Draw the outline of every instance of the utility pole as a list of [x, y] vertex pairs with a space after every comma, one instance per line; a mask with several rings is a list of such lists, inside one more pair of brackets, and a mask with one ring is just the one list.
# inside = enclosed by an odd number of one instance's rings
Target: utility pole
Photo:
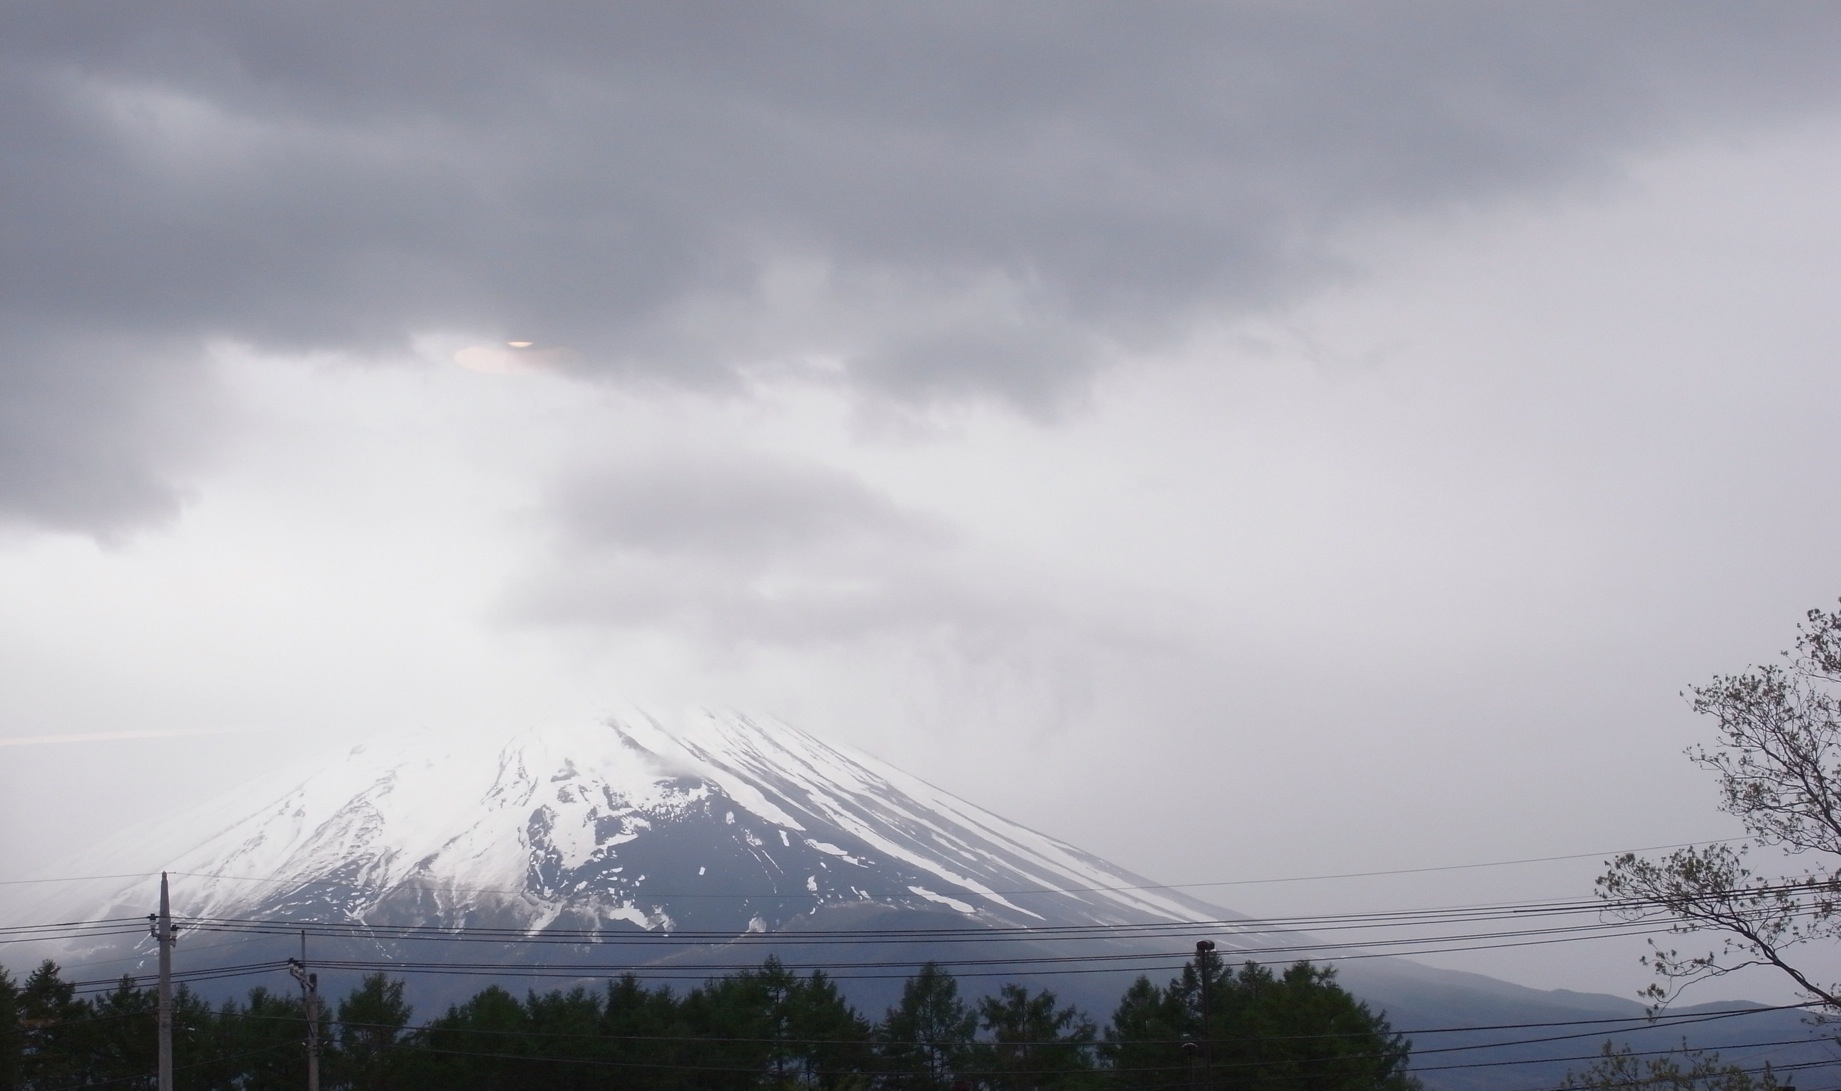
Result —
[[173, 1025], [172, 981], [172, 950], [178, 930], [171, 917], [167, 872], [162, 872], [158, 913], [149, 915], [152, 934], [158, 945], [157, 1024], [158, 1028], [158, 1091], [173, 1091], [172, 1029]]
[[1212, 1042], [1212, 1031], [1210, 1025], [1210, 980], [1215, 942], [1205, 939], [1196, 942], [1196, 962], [1200, 977], [1201, 1020], [1204, 1067], [1204, 1087], [1209, 1091], [1213, 1091], [1214, 1084], [1212, 1064], [1213, 1059]]
[[308, 1091], [320, 1091], [319, 1069], [320, 1047], [318, 1032], [318, 1016], [319, 996], [317, 990], [317, 974], [307, 972], [306, 965], [307, 932], [301, 931], [301, 958], [289, 960], [290, 972], [301, 984], [307, 1024], [307, 1039]]

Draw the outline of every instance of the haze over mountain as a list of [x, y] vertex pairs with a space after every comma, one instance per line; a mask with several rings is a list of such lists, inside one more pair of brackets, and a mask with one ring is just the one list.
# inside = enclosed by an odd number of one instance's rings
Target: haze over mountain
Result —
[[[769, 718], [703, 711], [667, 718], [636, 711], [606, 721], [524, 733], [495, 746], [428, 737], [367, 743], [324, 769], [253, 784], [93, 853], [83, 872], [100, 877], [15, 910], [15, 920], [79, 919], [108, 922], [59, 951], [81, 978], [148, 972], [147, 943], [139, 928], [159, 870], [170, 871], [185, 934], [179, 965], [207, 991], [267, 982], [305, 934], [328, 988], [378, 968], [405, 977], [424, 1008], [464, 996], [488, 978], [545, 989], [629, 972], [688, 983], [776, 955], [795, 968], [822, 967], [872, 1012], [925, 960], [945, 963], [976, 994], [1009, 979], [1050, 987], [1105, 1019], [1123, 986], [1138, 973], [1165, 980], [1206, 936], [1232, 961], [1357, 956], [1339, 965], [1349, 986], [1415, 1036], [1429, 1086], [1450, 1089], [1551, 1084], [1607, 1036], [1668, 1048], [1686, 1032], [1744, 1062], [1811, 1063], [1825, 1056], [1793, 1011], [1720, 1018], [1717, 1006], [1676, 1013], [1689, 1019], [1646, 1030], [1638, 1004], [1621, 998], [1536, 990], [1394, 958], [1364, 959], [1359, 941], [1342, 948], [1287, 926], [1257, 922], [1146, 879], [944, 792], [881, 761]], [[1532, 1033], [1528, 1024], [1582, 1021], [1583, 1032]]]

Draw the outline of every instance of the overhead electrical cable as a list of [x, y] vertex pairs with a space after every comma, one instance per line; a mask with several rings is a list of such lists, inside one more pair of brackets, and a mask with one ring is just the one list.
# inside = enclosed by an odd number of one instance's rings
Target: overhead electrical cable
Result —
[[[1611, 1033], [1634, 1033], [1785, 1011], [1807, 1010], [1817, 1004], [1804, 1003], [1785, 1005], [1767, 1005], [1705, 1013], [1679, 1013], [1652, 1021], [1649, 1017], [1601, 1018], [1469, 1026], [1393, 1029], [1389, 1033], [1405, 1037], [1590, 1026], [1596, 1029], [1568, 1035], [1510, 1039], [1459, 1047], [1439, 1047], [1438, 1052], [1545, 1043]], [[861, 1039], [789, 1037], [710, 1036], [689, 1034], [669, 1035], [612, 1034], [453, 1026], [436, 1021], [412, 1026], [340, 1020], [340, 1025], [350, 1028], [388, 1030], [406, 1035], [439, 1030], [443, 1033], [478, 1035], [516, 1035], [521, 1037], [623, 1042], [707, 1042], [713, 1040], [746, 1044], [853, 1045]], [[1365, 1037], [1372, 1033], [1369, 1029], [1327, 1033], [1262, 1035], [1255, 1037], [1215, 1036], [1214, 1041], [1227, 1044], [1256, 1041], [1315, 1041]], [[300, 1016], [259, 1015], [251, 1012], [228, 1012], [233, 1018], [261, 1021], [298, 1021]], [[1733, 1043], [1727, 1046], [1705, 1047], [1715, 1049], [1821, 1041], [1818, 1036], [1775, 1042]], [[1133, 1039], [1136, 1043], [1179, 1045], [1188, 1038], [1154, 1039]], [[1620, 1031], [1612, 1027], [1631, 1023]]]
[[[1624, 853], [1667, 851], [1713, 844], [1736, 843], [1746, 838], [1723, 838], [1700, 842], [1680, 843], [1601, 852], [1579, 853], [1447, 865], [1282, 877], [1223, 880], [1166, 884], [1132, 884], [1056, 887], [1032, 887], [988, 891], [999, 896], [1180, 890], [1425, 874], [1619, 856]], [[362, 884], [326, 879], [297, 880], [203, 872], [174, 871], [170, 874], [199, 878], [298, 886], [331, 886], [347, 889], [363, 889]], [[768, 894], [693, 892], [664, 893], [651, 896], [663, 899], [714, 899], [741, 900], [772, 897], [804, 898], [816, 896], [808, 891], [798, 889]], [[497, 888], [443, 887], [457, 893], [520, 895], [526, 891]], [[891, 894], [878, 894], [874, 897], [907, 897], [908, 891]], [[20, 882], [50, 882], [78, 880], [40, 879]], [[148, 876], [102, 876], [89, 878], [144, 877]]]
[[0, 880], [0, 886], [32, 885], [119, 879], [131, 879], [150, 878], [149, 874], [136, 872], [100, 875], [52, 877], [29, 879]]
[[[282, 1050], [300, 1048], [296, 1043], [278, 1043], [242, 1053], [225, 1056], [215, 1056], [203, 1061], [175, 1067], [173, 1072], [191, 1071], [196, 1069], [223, 1065], [230, 1061], [241, 1060]], [[144, 1072], [132, 1075], [103, 1080], [84, 1080], [78, 1083], [46, 1088], [41, 1091], [88, 1091], [93, 1088], [132, 1083], [145, 1085], [149, 1078]]]
[[[410, 1035], [384, 1047], [409, 1052], [517, 1060], [524, 1063], [578, 1064], [603, 1067], [712, 1072], [760, 1072], [773, 1058], [745, 1066], [708, 1064], [673, 1060], [622, 1060], [542, 1054], [523, 1050], [515, 1052], [435, 1046]], [[1213, 1067], [1219, 1070], [1284, 1068], [1386, 1058], [1387, 1054], [1331, 1054], [1312, 1057], [1290, 1057], [1275, 1059], [1216, 1060]], [[1598, 1060], [1603, 1053], [1558, 1056], [1541, 1056], [1432, 1065], [1409, 1065], [1408, 1072], [1474, 1070]], [[874, 1039], [844, 1040], [754, 1039], [707, 1036], [686, 1038], [687, 1044], [715, 1045], [728, 1043], [784, 1046], [835, 1044], [874, 1047]], [[416, 1033], [491, 1035], [515, 1041], [532, 1037], [551, 1037], [520, 1030], [479, 1030], [436, 1026], [419, 1027]], [[1050, 1074], [1057, 1070], [955, 1066], [956, 1076]], [[1771, 1071], [1790, 1071], [1839, 1066], [1841, 1061], [1826, 1059], [1770, 1065]], [[1811, 1043], [1817, 1039], [1806, 1038], [1758, 1043], [1738, 1043], [1714, 1048], [1760, 1048]], [[1183, 1071], [1191, 1066], [1180, 1064], [1105, 1069], [1113, 1073]], [[1680, 1049], [1630, 1050], [1629, 1057], [1663, 1056], [1678, 1053]], [[1265, 1078], [1311, 1078], [1310, 1072], [1277, 1072], [1262, 1073]], [[1035, 1043], [1038, 1047], [1055, 1044], [1097, 1049], [1101, 1042], [1080, 1043]], [[1145, 1044], [1177, 1044], [1160, 1039]], [[1509, 1042], [1497, 1044], [1505, 1048], [1519, 1043]], [[1747, 1071], [1763, 1071], [1764, 1065]], [[1217, 1044], [1232, 1041], [1216, 1038]]]
[[[1552, 1029], [1575, 1026], [1590, 1026], [1594, 1029], [1571, 1033], [1424, 1048], [1414, 1053], [1420, 1057], [1542, 1044], [1618, 1033], [1607, 1025], [1638, 1023], [1635, 1018], [1555, 1021], [1475, 1027], [1427, 1028], [1394, 1031], [1400, 1036], [1500, 1031], [1506, 1029]], [[848, 1039], [757, 1039], [702, 1036], [574, 1035], [546, 1032], [444, 1027], [436, 1023], [414, 1028], [399, 1028], [406, 1033], [437, 1031], [445, 1034], [506, 1035], [515, 1038], [576, 1038], [615, 1041], [626, 1040], [716, 1042], [792, 1045], [861, 1044]], [[1809, 1008], [1809, 1004], [1752, 1007], [1707, 1013], [1679, 1013], [1643, 1026], [1625, 1026], [1621, 1033], [1670, 1028], [1775, 1011]], [[1412, 1071], [1446, 1071], [1493, 1068], [1599, 1059], [1602, 1053], [1559, 1057], [1546, 1056], [1432, 1065], [1413, 1064]], [[546, 1056], [525, 1051], [510, 1053], [432, 1048], [414, 1041], [402, 1043], [403, 1048], [461, 1055], [515, 1058], [526, 1062], [551, 1061], [558, 1063], [596, 1062], [592, 1059]], [[273, 972], [283, 963], [269, 962], [195, 973], [196, 979], [218, 974]], [[1803, 1044], [1816, 1039], [1804, 1038], [1741, 1042], [1704, 1048], [1763, 1048]], [[656, 1067], [714, 1070], [706, 1066], [687, 1066], [669, 1062], [617, 1062], [623, 1066]], [[1790, 1071], [1835, 1064], [1833, 1060], [1775, 1065], [1775, 1071]], [[1674, 1053], [1674, 1049], [1631, 1051], [1630, 1056], [1656, 1056]], [[1220, 1062], [1223, 1069], [1264, 1064], [1257, 1061]], [[288, 1019], [299, 1018], [221, 1012], [251, 1019]], [[1344, 1037], [1348, 1035], [1297, 1035], [1278, 1038]], [[1344, 1055], [1324, 1061], [1360, 1059], [1363, 1055]], [[1098, 1043], [1068, 1043], [1087, 1049]], [[1230, 1044], [1237, 1039], [1223, 1038], [1215, 1040]], [[751, 1068], [723, 1070], [755, 1071]], [[1017, 1069], [1002, 1069], [1015, 1075]]]
[[[1147, 955], [1145, 966], [1058, 966], [1052, 956], [1035, 961], [1030, 969], [955, 971], [955, 976], [978, 977], [1037, 976], [1163, 970], [1180, 965], [1190, 957], [1187, 952], [1173, 952], [1159, 958]], [[494, 976], [578, 979], [584, 976], [580, 969], [569, 965], [541, 964], [518, 965], [514, 964], [459, 969], [434, 966], [418, 972], [442, 975], [488, 977]], [[755, 967], [748, 965], [715, 965], [691, 966], [630, 964], [620, 967], [647, 981], [703, 981], [714, 972], [734, 972]], [[787, 963], [787, 969], [802, 972], [821, 970], [839, 980], [903, 980], [912, 974], [900, 972], [856, 972], [858, 963]], [[1416, 950], [1410, 954], [1464, 953], [1485, 950], [1501, 950], [1573, 941], [1567, 938], [1481, 945], [1453, 946]], [[1329, 955], [1308, 960], [1318, 964], [1401, 956], [1392, 950]], [[381, 960], [370, 964], [354, 963], [345, 968], [388, 969], [399, 964]], [[916, 959], [895, 965], [911, 971], [934, 959]], [[948, 961], [940, 964], [950, 969], [959, 963]]]

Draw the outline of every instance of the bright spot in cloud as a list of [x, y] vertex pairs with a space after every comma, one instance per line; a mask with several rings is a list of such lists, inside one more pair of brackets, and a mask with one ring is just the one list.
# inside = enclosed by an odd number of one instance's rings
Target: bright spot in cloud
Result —
[[560, 345], [543, 345], [530, 341], [508, 341], [501, 344], [483, 344], [467, 346], [454, 354], [455, 362], [470, 370], [490, 374], [513, 375], [549, 371], [571, 364], [581, 357], [576, 350]]

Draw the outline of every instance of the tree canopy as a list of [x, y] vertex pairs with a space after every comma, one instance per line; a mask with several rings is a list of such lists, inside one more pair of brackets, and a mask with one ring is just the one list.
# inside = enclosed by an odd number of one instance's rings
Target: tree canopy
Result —
[[[487, 1091], [583, 1091], [611, 1086], [640, 1090], [723, 1089], [1070, 1091], [1160, 1087], [1348, 1091], [1403, 1091], [1416, 1085], [1405, 1073], [1408, 1045], [1377, 1016], [1335, 984], [1333, 971], [1301, 962], [1278, 974], [1252, 963], [1231, 971], [1210, 954], [1161, 987], [1143, 978], [1129, 988], [1103, 1035], [1090, 1017], [1049, 991], [1010, 983], [972, 1002], [943, 967], [929, 963], [905, 983], [900, 1000], [874, 1025], [854, 1010], [824, 973], [795, 974], [771, 958], [760, 968], [711, 979], [681, 994], [626, 975], [596, 986], [516, 996], [494, 984], [418, 1026], [400, 981], [373, 973], [337, 1003], [324, 1040], [322, 1072], [326, 1091], [410, 1091], [461, 1086]], [[127, 977], [103, 992], [84, 995], [48, 961], [19, 982], [0, 969], [0, 1091], [71, 1091], [92, 1086], [151, 1091], [154, 1080], [155, 1016], [153, 990]], [[182, 987], [175, 996], [176, 1091], [297, 1091], [305, 1079], [304, 1010], [299, 998], [260, 988], [214, 1007]], [[1212, 1048], [1212, 1067], [1183, 1045], [1198, 1038]], [[1200, 1015], [1204, 979], [1212, 1000], [1206, 1021]]]
[[[1690, 748], [1688, 758], [1718, 777], [1718, 808], [1739, 818], [1748, 836], [1740, 841], [1687, 847], [1655, 860], [1627, 853], [1613, 860], [1598, 882], [1598, 893], [1618, 911], [1633, 916], [1667, 915], [1676, 934], [1711, 932], [1717, 937], [1714, 950], [1684, 953], [1655, 943], [1646, 959], [1659, 976], [1646, 992], [1657, 1005], [1668, 1003], [1687, 984], [1754, 966], [1770, 966], [1787, 975], [1808, 998], [1841, 1013], [1841, 986], [1818, 978], [1799, 948], [1841, 936], [1841, 779], [1841, 611], [1809, 610], [1792, 649], [1779, 662], [1716, 678], [1690, 690], [1694, 710], [1716, 720], [1715, 744]], [[1754, 870], [1754, 859], [1773, 856], [1769, 871]]]
[[1386, 1019], [1336, 984], [1334, 969], [1299, 961], [1280, 973], [1250, 961], [1234, 971], [1213, 950], [1203, 950], [1162, 990], [1142, 977], [1125, 993], [1105, 1033], [1105, 1048], [1115, 1073], [1140, 1088], [1185, 1088], [1198, 1079], [1204, 1087], [1283, 1091], [1304, 1087], [1329, 1091], [1408, 1091], [1420, 1085], [1407, 1071], [1411, 1044], [1392, 1030]]
[[1617, 1046], [1606, 1042], [1597, 1061], [1584, 1070], [1570, 1073], [1563, 1084], [1564, 1091], [1777, 1091], [1782, 1087], [1769, 1067], [1755, 1073], [1738, 1064], [1722, 1063], [1719, 1053], [1688, 1048], [1684, 1042], [1681, 1051], [1644, 1057], [1628, 1046]]

